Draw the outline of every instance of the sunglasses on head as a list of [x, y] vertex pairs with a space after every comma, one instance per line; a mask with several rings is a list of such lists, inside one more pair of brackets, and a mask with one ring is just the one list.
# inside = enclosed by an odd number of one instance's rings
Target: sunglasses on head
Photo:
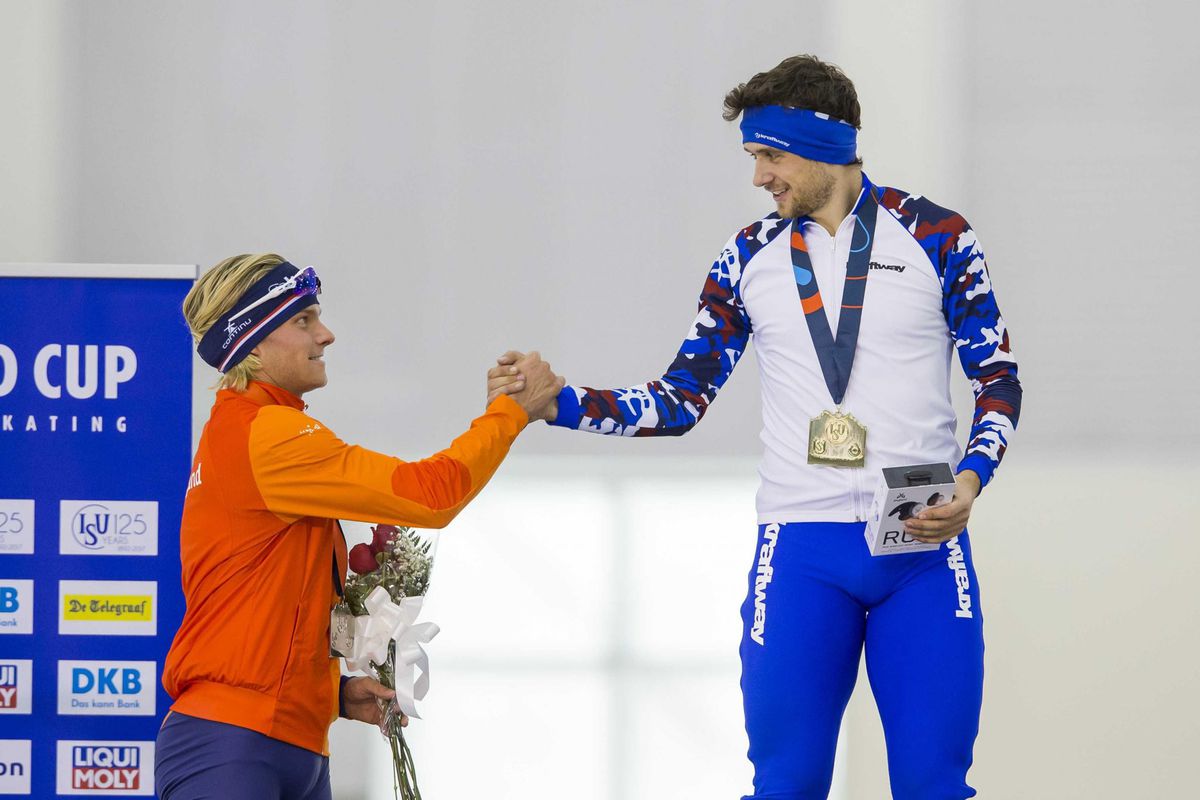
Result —
[[265, 295], [237, 312], [229, 316], [229, 320], [233, 320], [244, 315], [260, 305], [290, 292], [296, 296], [321, 294], [321, 282], [312, 266], [309, 266], [287, 279], [277, 284], [271, 286]]

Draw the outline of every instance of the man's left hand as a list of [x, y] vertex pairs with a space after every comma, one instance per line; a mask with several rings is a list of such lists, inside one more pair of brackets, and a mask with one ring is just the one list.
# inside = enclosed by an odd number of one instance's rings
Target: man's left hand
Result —
[[905, 521], [906, 532], [922, 542], [931, 543], [941, 543], [961, 534], [966, 526], [974, 500], [978, 496], [981, 486], [978, 475], [973, 470], [964, 470], [955, 476], [956, 489], [952, 501], [944, 505], [926, 509], [915, 517]]
[[[391, 702], [395, 696], [395, 691], [384, 686], [374, 679], [366, 676], [357, 676], [346, 682], [342, 690], [342, 702], [347, 718], [377, 725], [381, 723], [383, 716], [379, 701]], [[401, 726], [407, 726], [408, 718], [402, 715]]]

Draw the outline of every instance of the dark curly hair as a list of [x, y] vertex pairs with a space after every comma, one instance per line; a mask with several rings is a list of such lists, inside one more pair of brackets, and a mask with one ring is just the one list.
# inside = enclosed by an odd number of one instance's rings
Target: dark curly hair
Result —
[[853, 83], [837, 66], [824, 62], [812, 55], [798, 55], [787, 58], [771, 70], [754, 75], [748, 82], [739, 85], [725, 95], [723, 118], [729, 121], [735, 120], [747, 108], [769, 105], [779, 105], [822, 112], [861, 129], [861, 116], [859, 103]]

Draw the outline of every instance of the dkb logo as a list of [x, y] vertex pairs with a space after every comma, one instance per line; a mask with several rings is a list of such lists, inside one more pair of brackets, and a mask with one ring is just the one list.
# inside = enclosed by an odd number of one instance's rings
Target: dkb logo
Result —
[[32, 634], [33, 610], [33, 580], [8, 580], [0, 579], [0, 634]]
[[156, 661], [59, 661], [59, 699], [58, 710], [60, 714], [89, 715], [154, 715], [156, 702]]
[[[100, 668], [94, 671], [82, 668], [74, 668], [73, 673], [73, 681], [72, 692], [77, 693], [88, 693], [94, 690], [99, 694], [136, 694], [142, 692], [142, 687], [139, 670], [133, 669]], [[118, 671], [120, 675], [118, 689]]]

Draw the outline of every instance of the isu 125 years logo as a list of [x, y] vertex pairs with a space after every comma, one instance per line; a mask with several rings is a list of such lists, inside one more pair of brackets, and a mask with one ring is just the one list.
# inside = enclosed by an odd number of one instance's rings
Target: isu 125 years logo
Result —
[[62, 500], [60, 504], [60, 553], [66, 555], [112, 555], [153, 556], [158, 554], [158, 503], [154, 501], [106, 501]]

